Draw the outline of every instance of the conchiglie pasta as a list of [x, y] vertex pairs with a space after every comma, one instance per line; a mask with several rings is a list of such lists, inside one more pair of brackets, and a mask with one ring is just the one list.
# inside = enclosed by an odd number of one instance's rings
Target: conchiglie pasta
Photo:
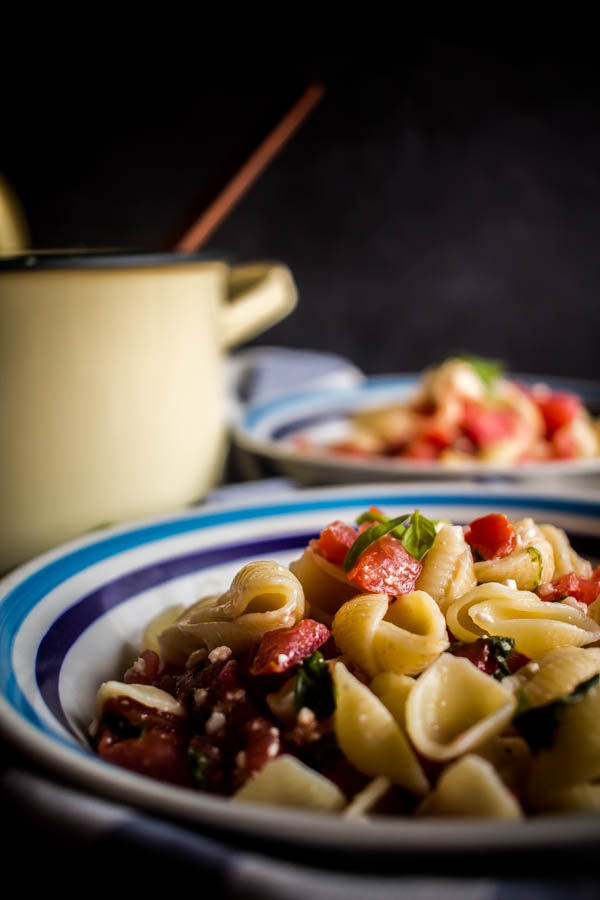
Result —
[[502, 584], [492, 582], [477, 586], [452, 602], [446, 612], [446, 619], [449, 631], [458, 640], [470, 642], [488, 634], [487, 630], [476, 625], [471, 616], [470, 612], [472, 607], [485, 601], [504, 600], [509, 598], [520, 597], [528, 598], [536, 596], [528, 592], [517, 592]]
[[438, 532], [431, 548], [425, 558], [423, 568], [415, 585], [416, 589], [424, 591], [434, 598], [444, 612], [451, 601], [476, 586], [476, 581], [471, 550], [465, 540], [462, 527], [444, 523]]
[[184, 610], [184, 607], [180, 605], [174, 605], [163, 610], [148, 623], [145, 628], [142, 635], [142, 639], [140, 647], [141, 651], [149, 649], [160, 654], [160, 647], [158, 637], [165, 629], [178, 619]]
[[554, 555], [552, 546], [535, 524], [532, 519], [525, 519], [514, 525], [517, 538], [517, 545], [511, 553], [501, 558], [479, 561], [474, 564], [475, 575], [478, 582], [504, 582], [510, 580], [515, 582], [517, 589], [532, 591], [541, 583], [551, 581], [554, 574]]
[[222, 645], [228, 646], [235, 652], [240, 652], [257, 642], [266, 631], [292, 626], [302, 618], [305, 612], [305, 603], [302, 585], [289, 569], [273, 561], [257, 561], [244, 566], [235, 576], [228, 591], [220, 596], [203, 598], [184, 612], [168, 627], [158, 635], [158, 641], [163, 659], [174, 664], [183, 664], [191, 652], [201, 647], [211, 650]]
[[330, 627], [335, 613], [343, 603], [357, 594], [359, 590], [356, 586], [349, 582], [342, 567], [333, 564], [317, 553], [309, 545], [298, 560], [293, 561], [290, 565], [290, 569], [302, 585], [306, 602], [310, 610], [311, 617]]
[[573, 572], [580, 577], [589, 578], [592, 573], [591, 563], [581, 557], [574, 551], [564, 530], [550, 524], [542, 524], [538, 527], [552, 547], [554, 559], [554, 577], [556, 578]]
[[346, 757], [359, 772], [374, 777], [381, 776], [415, 794], [423, 796], [428, 792], [429, 785], [417, 758], [401, 728], [387, 708], [366, 686], [350, 673], [343, 663], [338, 662], [332, 667], [336, 698], [336, 707], [334, 715], [334, 728], [338, 745]]
[[518, 801], [505, 785], [490, 762], [474, 754], [468, 754], [448, 766], [441, 775], [434, 790], [423, 802], [417, 810], [418, 815], [482, 817], [500, 819], [519, 819], [523, 817], [523, 811]]
[[512, 592], [513, 596], [508, 595], [502, 598], [495, 596], [470, 605], [468, 614], [476, 627], [487, 634], [514, 638], [516, 650], [531, 658], [535, 658], [556, 647], [585, 645], [600, 639], [600, 626], [582, 611], [567, 604], [545, 602], [532, 594], [528, 596], [517, 596], [518, 592]]
[[423, 591], [415, 591], [404, 595], [390, 603], [387, 595], [377, 594], [359, 595], [343, 605], [335, 616], [332, 627], [334, 639], [342, 654], [361, 668], [372, 679], [382, 670], [411, 675], [421, 672], [449, 645], [447, 637], [445, 620], [435, 601]]
[[233, 796], [233, 800], [239, 802], [248, 802], [333, 812], [341, 810], [346, 804], [345, 796], [336, 784], [289, 754], [283, 754], [268, 763], [253, 777], [244, 784]]
[[577, 813], [600, 813], [600, 783], [585, 783], [571, 786], [539, 798], [538, 809], [546, 812]]
[[406, 720], [406, 702], [410, 691], [415, 683], [415, 679], [409, 676], [389, 671], [385, 671], [376, 676], [370, 684], [370, 689], [384, 704], [390, 711], [400, 726], [405, 730]]
[[445, 653], [417, 679], [408, 696], [406, 707], [406, 725], [409, 736], [414, 746], [422, 755], [431, 760], [446, 761], [474, 750], [502, 731], [509, 722], [516, 707], [515, 697], [502, 684], [486, 675], [465, 659]]
[[534, 707], [544, 705], [561, 696], [569, 694], [580, 684], [600, 672], [600, 648], [585, 648], [570, 646], [556, 648], [545, 653], [520, 669], [517, 674], [506, 680], [514, 684], [515, 688], [525, 690], [530, 704]]
[[579, 701], [565, 706], [550, 749], [541, 749], [534, 762], [528, 800], [534, 809], [544, 808], [550, 796], [564, 789], [580, 784], [592, 783], [600, 780], [600, 685], [595, 685]]

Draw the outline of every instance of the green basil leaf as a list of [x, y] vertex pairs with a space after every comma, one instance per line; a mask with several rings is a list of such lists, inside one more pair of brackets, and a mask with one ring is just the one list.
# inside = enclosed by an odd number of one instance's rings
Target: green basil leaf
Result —
[[197, 788], [202, 790], [205, 786], [205, 778], [208, 761], [205, 756], [191, 747], [187, 748], [187, 757], [188, 767]]
[[496, 360], [490, 360], [470, 354], [460, 354], [457, 358], [469, 364], [475, 371], [480, 378], [487, 390], [491, 392], [497, 379], [503, 375], [504, 368], [501, 362]]
[[328, 664], [320, 651], [315, 651], [312, 655], [303, 660], [298, 667], [295, 689], [294, 700], [296, 712], [305, 707], [311, 709], [318, 718], [326, 718], [333, 713], [335, 706], [333, 683]]
[[540, 551], [536, 548], [532, 546], [529, 546], [526, 551], [528, 555], [534, 559], [538, 564], [538, 575], [536, 581], [534, 582], [533, 589], [534, 591], [541, 583], [542, 578], [543, 560]]
[[348, 551], [344, 559], [343, 567], [346, 572], [350, 571], [362, 553], [373, 543], [380, 538], [393, 531], [404, 523], [410, 516], [410, 514], [406, 514], [393, 519], [389, 519], [388, 521], [374, 524], [360, 535], [356, 539]]
[[549, 749], [553, 745], [558, 727], [563, 717], [566, 707], [581, 701], [587, 692], [600, 682], [600, 674], [596, 674], [578, 685], [570, 694], [561, 696], [547, 704], [532, 708], [522, 708], [520, 694], [523, 693], [528, 698], [524, 691], [518, 691], [518, 712], [513, 721], [514, 725], [528, 743], [532, 751], [536, 753], [543, 749]]
[[499, 680], [512, 674], [507, 664], [507, 659], [513, 654], [515, 645], [514, 639], [505, 637], [495, 636], [487, 638], [491, 654], [498, 667], [494, 673], [494, 677]]
[[433, 522], [420, 514], [419, 510], [416, 510], [411, 517], [410, 524], [405, 528], [401, 538], [402, 543], [407, 551], [414, 557], [420, 561], [431, 548], [435, 539], [437, 533]]

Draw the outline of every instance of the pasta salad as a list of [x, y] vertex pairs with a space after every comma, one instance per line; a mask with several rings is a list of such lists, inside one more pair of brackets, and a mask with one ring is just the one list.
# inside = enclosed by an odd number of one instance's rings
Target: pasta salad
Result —
[[352, 522], [331, 521], [288, 567], [269, 560], [254, 561], [241, 568], [225, 593], [204, 597], [186, 609], [167, 609], [146, 625], [139, 656], [119, 681], [105, 681], [98, 690], [96, 717], [89, 730], [93, 747], [104, 760], [162, 781], [231, 798], [231, 802], [257, 802], [335, 812], [349, 818], [391, 814], [406, 816], [480, 816], [511, 819], [553, 811], [600, 811], [600, 571], [575, 551], [565, 531], [553, 525], [491, 512], [464, 525], [426, 519], [418, 510], [391, 519], [373, 506]]
[[[543, 383], [528, 386], [504, 377], [500, 364], [472, 356], [451, 358], [424, 372], [415, 395], [405, 402], [358, 411], [350, 417], [348, 436], [327, 445], [327, 452], [362, 458], [404, 459], [423, 463], [434, 462], [451, 468], [476, 462], [486, 465], [521, 464], [592, 458], [600, 455], [600, 434], [597, 421], [593, 419], [578, 396], [572, 392], [553, 390]], [[319, 449], [302, 436], [298, 442], [299, 449], [315, 451]]]

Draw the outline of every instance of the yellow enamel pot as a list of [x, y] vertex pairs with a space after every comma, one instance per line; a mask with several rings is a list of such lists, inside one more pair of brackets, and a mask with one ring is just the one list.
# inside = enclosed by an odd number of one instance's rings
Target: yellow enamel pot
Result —
[[238, 267], [200, 255], [30, 252], [0, 258], [0, 413], [2, 421], [0, 448], [0, 572], [45, 550], [100, 525], [174, 510], [199, 500], [220, 477], [226, 444], [226, 412], [223, 370], [225, 350], [263, 331], [290, 312], [297, 301], [292, 273], [281, 264], [255, 263]]

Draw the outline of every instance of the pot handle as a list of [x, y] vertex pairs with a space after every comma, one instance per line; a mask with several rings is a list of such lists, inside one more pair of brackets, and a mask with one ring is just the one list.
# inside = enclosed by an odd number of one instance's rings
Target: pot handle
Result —
[[229, 301], [223, 305], [221, 312], [222, 322], [222, 341], [226, 349], [253, 337], [276, 323], [288, 315], [295, 307], [297, 300], [297, 290], [290, 270], [282, 264], [254, 263], [230, 268], [229, 293]]

